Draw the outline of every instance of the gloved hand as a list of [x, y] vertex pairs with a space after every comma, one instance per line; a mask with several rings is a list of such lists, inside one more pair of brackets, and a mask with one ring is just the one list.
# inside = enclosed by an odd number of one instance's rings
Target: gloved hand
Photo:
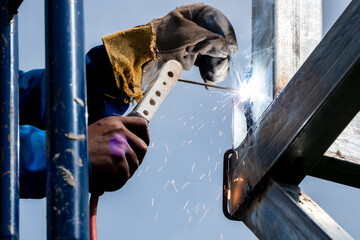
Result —
[[179, 61], [184, 69], [188, 70], [195, 64], [199, 67], [202, 78], [207, 82], [216, 83], [224, 80], [228, 74], [229, 68], [229, 57], [230, 53], [236, 53], [238, 48], [234, 31], [232, 26], [226, 17], [218, 10], [210, 6], [202, 4], [189, 4], [177, 8], [164, 17], [156, 19], [148, 24], [105, 36], [102, 38], [111, 63], [113, 68], [118, 89], [124, 93], [123, 95], [138, 101], [142, 98], [142, 94], [141, 87], [146, 85], [153, 79], [157, 72], [167, 60], [175, 60]]
[[88, 126], [88, 149], [92, 170], [90, 180], [90, 191], [92, 194], [101, 195], [106, 191], [115, 191], [122, 187], [134, 173], [141, 163], [146, 153], [149, 142], [149, 135], [147, 122], [145, 119], [137, 117], [125, 117], [117, 116], [104, 118]]
[[144, 68], [143, 81], [147, 79], [152, 79], [148, 75], [158, 71], [165, 62], [174, 59], [181, 63], [184, 70], [189, 70], [194, 64], [199, 67], [201, 75], [205, 82], [212, 83], [217, 83], [223, 81], [227, 77], [229, 69], [229, 57], [230, 53], [236, 54], [238, 47], [235, 34], [231, 24], [222, 12], [208, 5], [198, 3], [181, 6], [172, 11], [164, 17], [153, 20], [152, 23], [156, 40], [156, 48], [157, 58], [145, 64]]

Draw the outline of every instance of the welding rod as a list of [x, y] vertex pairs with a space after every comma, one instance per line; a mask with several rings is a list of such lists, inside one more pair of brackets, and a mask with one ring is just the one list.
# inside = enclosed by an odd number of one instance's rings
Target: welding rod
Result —
[[233, 88], [220, 86], [207, 83], [203, 83], [189, 80], [182, 79], [178, 79], [178, 81], [186, 83], [194, 84], [198, 85], [205, 86], [213, 88], [216, 88], [229, 91], [238, 92], [238, 90]]

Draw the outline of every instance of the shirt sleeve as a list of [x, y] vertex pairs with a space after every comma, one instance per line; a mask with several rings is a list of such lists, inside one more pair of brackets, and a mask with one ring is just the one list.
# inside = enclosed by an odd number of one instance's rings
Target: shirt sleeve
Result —
[[45, 91], [45, 70], [43, 69], [30, 70], [32, 71], [24, 72], [20, 71], [19, 76], [19, 95], [20, 125], [31, 125], [40, 129], [45, 130], [45, 107], [46, 100]]
[[46, 187], [46, 135], [45, 131], [29, 125], [21, 125], [20, 128], [20, 198], [41, 198], [45, 197]]

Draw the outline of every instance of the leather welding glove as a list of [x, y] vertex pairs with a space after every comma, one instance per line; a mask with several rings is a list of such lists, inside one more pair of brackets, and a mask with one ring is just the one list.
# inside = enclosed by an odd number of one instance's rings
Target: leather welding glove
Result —
[[170, 60], [175, 60], [179, 61], [184, 69], [188, 70], [194, 65], [198, 66], [202, 77], [205, 82], [217, 83], [225, 79], [229, 70], [229, 57], [230, 53], [236, 53], [238, 48], [234, 31], [232, 25], [224, 15], [218, 10], [210, 6], [198, 3], [181, 6], [172, 11], [164, 17], [153, 20], [149, 24], [116, 33], [103, 37], [103, 41], [115, 74], [118, 88], [127, 96], [138, 101], [141, 99], [142, 95], [141, 87], [147, 85], [164, 63]]

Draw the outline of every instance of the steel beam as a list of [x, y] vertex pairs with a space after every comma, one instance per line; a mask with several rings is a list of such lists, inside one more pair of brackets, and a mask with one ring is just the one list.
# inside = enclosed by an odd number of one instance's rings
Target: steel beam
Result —
[[262, 187], [262, 180], [270, 176], [275, 179], [284, 181], [293, 184], [298, 184], [315, 165], [327, 149], [360, 109], [360, 83], [359, 79], [360, 73], [360, 17], [360, 1], [352, 1], [349, 6], [298, 71], [282, 92], [274, 101], [254, 127], [253, 132], [249, 134], [237, 150], [237, 154], [232, 157], [228, 165], [230, 190], [229, 209], [231, 215], [241, 219], [247, 211], [247, 206], [251, 201], [251, 193]]
[[18, 46], [16, 17], [13, 18], [13, 12], [11, 11], [7, 1], [1, 1], [0, 8], [0, 91], [1, 89], [0, 100], [1, 109], [0, 118], [0, 197], [0, 239], [19, 239], [19, 116], [18, 111], [19, 107], [18, 90]]
[[89, 239], [88, 186], [89, 177], [88, 172], [89, 166], [87, 145], [86, 94], [85, 69], [84, 36], [83, 9], [83, 0], [59, 1], [55, 0], [45, 0], [46, 32], [46, 69], [47, 123], [47, 190], [46, 194], [47, 202], [47, 239]]
[[[252, 0], [252, 46], [251, 67], [244, 77], [254, 92], [258, 93], [257, 99], [250, 99], [242, 106], [235, 98], [233, 110], [233, 144], [234, 148], [238, 147], [244, 139], [246, 135], [246, 130], [245, 126], [251, 127], [249, 123], [257, 121], [276, 96], [280, 93], [313, 50], [320, 41], [322, 37], [322, 0]], [[246, 121], [243, 117], [245, 111]]]
[[265, 190], [260, 195], [256, 196], [248, 211], [248, 215], [244, 218], [244, 222], [247, 226], [259, 239], [270, 240], [276, 239], [281, 240], [293, 239], [294, 240], [310, 239], [314, 240], [335, 239], [354, 239], [339, 225], [318, 205], [306, 194], [298, 187], [293, 185], [283, 184], [270, 180]]
[[308, 175], [330, 181], [358, 188], [360, 188], [360, 161], [356, 160], [350, 161], [351, 160], [342, 159], [331, 157], [324, 155], [319, 161], [311, 170]]
[[274, 97], [278, 96], [310, 54], [321, 40], [323, 35], [322, 26], [322, 0], [276, 0], [274, 7], [274, 58], [273, 83]]

